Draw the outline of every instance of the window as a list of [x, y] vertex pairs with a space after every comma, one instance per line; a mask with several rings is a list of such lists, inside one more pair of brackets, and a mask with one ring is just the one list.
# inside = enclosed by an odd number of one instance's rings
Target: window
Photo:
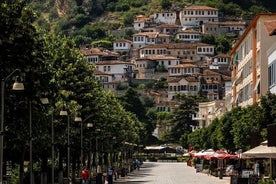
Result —
[[268, 83], [270, 88], [276, 85], [276, 60], [274, 61], [269, 65], [268, 72]]

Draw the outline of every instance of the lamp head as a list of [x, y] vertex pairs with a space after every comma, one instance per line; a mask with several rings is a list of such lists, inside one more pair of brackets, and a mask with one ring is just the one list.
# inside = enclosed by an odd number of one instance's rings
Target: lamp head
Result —
[[60, 112], [60, 116], [67, 116], [68, 114], [68, 112], [64, 110], [61, 110]]
[[19, 90], [24, 90], [24, 84], [23, 83], [19, 81], [19, 76], [16, 76], [16, 79], [13, 85], [12, 90], [16, 90], [21, 91]]
[[81, 122], [82, 120], [82, 118], [81, 117], [77, 117], [77, 115], [74, 119], [75, 122]]

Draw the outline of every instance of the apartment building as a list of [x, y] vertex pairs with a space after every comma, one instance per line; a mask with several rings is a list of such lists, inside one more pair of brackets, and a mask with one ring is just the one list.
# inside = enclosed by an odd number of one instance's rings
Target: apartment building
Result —
[[[276, 20], [276, 14], [271, 13], [269, 14], [260, 14], [256, 15], [241, 37], [234, 46], [231, 52], [232, 64], [231, 62], [232, 80], [232, 97], [231, 102], [232, 106], [241, 106], [243, 107], [258, 102], [260, 97], [267, 94], [269, 87], [273, 87], [273, 82], [268, 80], [273, 78], [272, 69], [275, 65], [273, 51], [276, 41], [276, 37], [272, 36], [274, 31], [270, 26], [272, 21]], [[268, 76], [272, 74], [269, 78]]]
[[[269, 91], [272, 93], [276, 94], [276, 43], [274, 43], [268, 51], [268, 79]], [[266, 21], [265, 24], [267, 28], [269, 35], [269, 36], [274, 37], [276, 36], [276, 20], [271, 20], [273, 21]]]

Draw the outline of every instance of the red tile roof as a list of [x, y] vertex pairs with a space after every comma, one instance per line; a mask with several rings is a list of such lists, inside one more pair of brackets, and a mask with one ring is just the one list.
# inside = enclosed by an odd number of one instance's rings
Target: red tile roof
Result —
[[190, 6], [187, 7], [183, 9], [185, 10], [219, 10], [216, 8], [211, 7], [207, 6], [203, 6], [194, 5]]
[[169, 44], [166, 43], [162, 44], [153, 44], [147, 45], [141, 48], [159, 48], [176, 49], [194, 49], [200, 46], [210, 46], [209, 44], [201, 43], [167, 43]]

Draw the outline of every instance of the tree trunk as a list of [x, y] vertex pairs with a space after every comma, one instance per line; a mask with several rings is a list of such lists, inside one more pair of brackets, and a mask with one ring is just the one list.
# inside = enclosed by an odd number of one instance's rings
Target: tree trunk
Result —
[[47, 162], [47, 156], [43, 156], [41, 166], [41, 184], [47, 184], [47, 179], [48, 181], [47, 174], [47, 169], [48, 171]]
[[19, 179], [19, 183], [22, 184], [24, 183], [24, 163], [25, 153], [25, 149], [23, 146], [23, 148], [20, 161], [19, 166], [19, 176], [20, 174]]
[[61, 153], [59, 151], [59, 156], [58, 154], [59, 158], [59, 162], [58, 175], [58, 183], [61, 184], [63, 183], [63, 159], [61, 158], [63, 158]]

